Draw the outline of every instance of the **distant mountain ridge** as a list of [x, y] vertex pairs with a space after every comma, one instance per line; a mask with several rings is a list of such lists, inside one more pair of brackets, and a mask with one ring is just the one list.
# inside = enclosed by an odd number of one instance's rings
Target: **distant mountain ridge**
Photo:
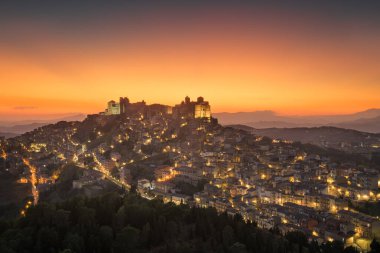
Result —
[[7, 127], [18, 125], [24, 125], [36, 123], [50, 123], [48, 124], [55, 123], [61, 121], [82, 121], [86, 116], [86, 114], [78, 113], [75, 114], [65, 115], [62, 116], [49, 119], [40, 119], [20, 120], [7, 120], [9, 121], [0, 120], [0, 126], [9, 126]]
[[0, 132], [0, 137], [11, 138], [18, 136], [20, 134], [12, 133], [4, 132]]
[[353, 129], [364, 132], [376, 133], [380, 133], [380, 116], [377, 116], [379, 117], [364, 119], [360, 119], [348, 122], [344, 122], [337, 124], [334, 125], [337, 127], [351, 129]]
[[[283, 116], [279, 115], [273, 111], [267, 110], [262, 111], [229, 113], [225, 112], [219, 113], [213, 113], [213, 117], [217, 118], [220, 124], [225, 125], [232, 125], [241, 124], [259, 129], [272, 128], [290, 128], [311, 127], [330, 126], [372, 133], [380, 133], [380, 109], [374, 109], [376, 108], [351, 114], [339, 115], [304, 116]], [[61, 121], [81, 121], [87, 116], [84, 114], [79, 114], [79, 113], [59, 118], [46, 120], [36, 119], [38, 120], [8, 121], [0, 121], [0, 136], [7, 136], [6, 138], [14, 137], [16, 135], [22, 134], [26, 132], [31, 131], [36, 128]]]
[[213, 117], [217, 118], [222, 125], [229, 125], [240, 124], [250, 126], [256, 128], [284, 128], [305, 127], [309, 127], [332, 126], [349, 129], [373, 133], [380, 133], [380, 109], [370, 109], [365, 111], [351, 114], [341, 115], [302, 116], [281, 116], [272, 111], [239, 112], [237, 113], [214, 113]]
[[4, 121], [0, 122], [0, 136], [5, 136], [6, 138], [10, 138], [33, 130], [39, 127], [45, 126], [46, 125], [55, 123], [61, 121], [81, 121], [87, 116], [83, 114], [74, 114], [76, 115], [72, 115], [60, 118], [53, 119], [47, 120], [30, 120], [20, 121], [8, 122]]
[[313, 144], [325, 148], [332, 148], [345, 151], [357, 153], [368, 153], [374, 151], [380, 151], [380, 134], [362, 132], [355, 130], [327, 126], [319, 127], [280, 128], [274, 128], [258, 129], [243, 125], [227, 125], [230, 127], [243, 130], [259, 136], [265, 136], [274, 139], [278, 139], [294, 141]]

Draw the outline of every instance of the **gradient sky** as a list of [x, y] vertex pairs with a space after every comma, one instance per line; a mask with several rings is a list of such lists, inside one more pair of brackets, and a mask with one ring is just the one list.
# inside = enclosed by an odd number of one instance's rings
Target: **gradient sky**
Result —
[[0, 120], [7, 120], [52, 117], [61, 114], [78, 112], [93, 113], [103, 110], [107, 101], [126, 95], [133, 101], [145, 100], [149, 103], [177, 104], [187, 95], [195, 99], [200, 94], [210, 101], [214, 112], [273, 110], [281, 114], [298, 115], [348, 113], [380, 107], [380, 1], [288, 1], [281, 3], [266, 1], [135, 1], [0, 1]]

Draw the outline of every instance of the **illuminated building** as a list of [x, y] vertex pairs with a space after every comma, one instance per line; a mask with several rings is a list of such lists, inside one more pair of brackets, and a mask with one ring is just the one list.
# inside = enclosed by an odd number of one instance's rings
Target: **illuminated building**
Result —
[[107, 109], [105, 111], [105, 115], [116, 115], [120, 114], [120, 103], [116, 103], [114, 100], [110, 100], [112, 101], [109, 101], [107, 105]]
[[374, 238], [379, 239], [380, 237], [380, 221], [376, 218], [365, 214], [344, 210], [342, 210], [338, 212], [338, 216], [343, 220], [352, 223], [355, 227], [355, 231], [357, 235], [358, 236], [366, 238]]
[[154, 173], [157, 181], [159, 182], [163, 182], [168, 181], [174, 178], [177, 173], [173, 169], [172, 167], [163, 165], [155, 169]]
[[173, 109], [169, 106], [157, 104], [147, 105], [145, 101], [138, 102], [134, 103], [130, 103], [130, 100], [126, 97], [120, 97], [119, 102], [115, 102], [114, 100], [109, 101], [106, 109], [104, 113], [100, 113], [104, 115], [134, 114], [139, 113], [145, 117], [151, 117], [156, 115], [171, 114]]
[[211, 111], [210, 106], [208, 102], [205, 102], [203, 97], [198, 97], [197, 102], [195, 105], [195, 109], [194, 116], [196, 118], [210, 118], [211, 116]]
[[23, 177], [18, 180], [16, 181], [19, 183], [25, 184], [28, 183], [28, 179], [24, 177]]
[[186, 118], [192, 118], [205, 119], [210, 120], [211, 116], [211, 109], [208, 101], [204, 101], [204, 97], [199, 97], [198, 96], [197, 101], [191, 101], [189, 97], [187, 96], [184, 101], [180, 102], [182, 103], [177, 105], [173, 108], [173, 113], [174, 117], [179, 118], [183, 117]]
[[208, 101], [204, 101], [204, 97], [198, 97], [196, 101], [191, 101], [189, 97], [186, 97], [184, 101], [174, 107], [158, 104], [146, 105], [145, 101], [135, 103], [131, 103], [127, 97], [120, 97], [119, 102], [112, 100], [108, 102], [107, 107], [104, 112], [100, 113], [103, 115], [111, 115], [130, 114], [141, 113], [145, 117], [150, 118], [155, 116], [164, 115], [173, 115], [174, 118], [200, 119], [204, 119], [209, 122], [211, 121], [211, 110], [210, 105]]

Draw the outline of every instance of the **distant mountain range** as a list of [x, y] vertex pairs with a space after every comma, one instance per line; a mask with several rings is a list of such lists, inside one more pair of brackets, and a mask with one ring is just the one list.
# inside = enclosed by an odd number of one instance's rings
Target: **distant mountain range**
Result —
[[[278, 128], [291, 128], [310, 127], [331, 126], [340, 128], [351, 129], [364, 132], [373, 133], [380, 133], [380, 109], [370, 109], [365, 111], [352, 114], [339, 115], [311, 116], [281, 116], [272, 111], [236, 112], [238, 113], [214, 113], [213, 117], [217, 118], [220, 124], [225, 125], [246, 125], [257, 129]], [[69, 116], [47, 120], [40, 120], [8, 121], [0, 121], [0, 135], [9, 138], [19, 135], [45, 125], [55, 123], [61, 121], [81, 121], [87, 116], [84, 114], [75, 114]]]
[[344, 122], [336, 124], [333, 124], [337, 127], [349, 129], [354, 129], [360, 131], [372, 133], [380, 133], [380, 116], [377, 116], [379, 117], [364, 119], [360, 119], [348, 122]]
[[76, 114], [70, 116], [59, 118], [47, 120], [36, 120], [14, 121], [13, 122], [7, 121], [0, 121], [0, 136], [4, 136], [6, 138], [11, 138], [24, 133], [27, 132], [32, 131], [32, 130], [42, 126], [54, 123], [61, 121], [79, 121], [83, 120], [86, 116], [85, 114]]
[[380, 133], [380, 109], [370, 109], [365, 111], [352, 114], [341, 115], [311, 116], [281, 116], [272, 111], [239, 112], [237, 113], [214, 113], [213, 117], [217, 118], [222, 125], [233, 125], [240, 124], [250, 126], [258, 129], [269, 128], [284, 128], [307, 127], [333, 126], [341, 128], [351, 129], [371, 133]]
[[11, 138], [18, 136], [18, 134], [12, 133], [0, 132], [0, 137]]
[[266, 136], [273, 139], [278, 139], [296, 141], [303, 143], [308, 143], [327, 148], [332, 148], [345, 151], [352, 153], [359, 153], [363, 154], [372, 152], [373, 151], [380, 151], [380, 134], [369, 133], [348, 129], [333, 127], [318, 127], [280, 128], [274, 128], [258, 129], [243, 125], [227, 125], [230, 127], [243, 130], [259, 136]]

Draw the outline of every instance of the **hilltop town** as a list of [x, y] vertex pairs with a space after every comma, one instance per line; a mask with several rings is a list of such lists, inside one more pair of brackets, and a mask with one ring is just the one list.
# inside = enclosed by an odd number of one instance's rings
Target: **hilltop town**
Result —
[[210, 103], [200, 96], [194, 102], [188, 97], [175, 106], [156, 104], [148, 105], [145, 101], [132, 103], [125, 96], [117, 101], [110, 101], [103, 112], [89, 116], [82, 122], [63, 122], [38, 128], [33, 131], [11, 139], [2, 139], [0, 149], [0, 170], [18, 176], [18, 184], [31, 184], [31, 196], [20, 211], [23, 216], [29, 207], [41, 200], [55, 201], [77, 195], [96, 196], [107, 190], [135, 191], [144, 198], [151, 199], [159, 198], [166, 202], [202, 207], [214, 207], [219, 213], [240, 214], [245, 220], [255, 222], [259, 228], [278, 230], [282, 234], [292, 231], [302, 231], [310, 239], [320, 243], [336, 240], [343, 241], [347, 246], [354, 245], [367, 250], [373, 238], [380, 238], [380, 219], [364, 213], [363, 205], [380, 201], [379, 180], [379, 170], [365, 164], [342, 151], [328, 152], [320, 147], [254, 135], [247, 131], [221, 126], [212, 116]]

